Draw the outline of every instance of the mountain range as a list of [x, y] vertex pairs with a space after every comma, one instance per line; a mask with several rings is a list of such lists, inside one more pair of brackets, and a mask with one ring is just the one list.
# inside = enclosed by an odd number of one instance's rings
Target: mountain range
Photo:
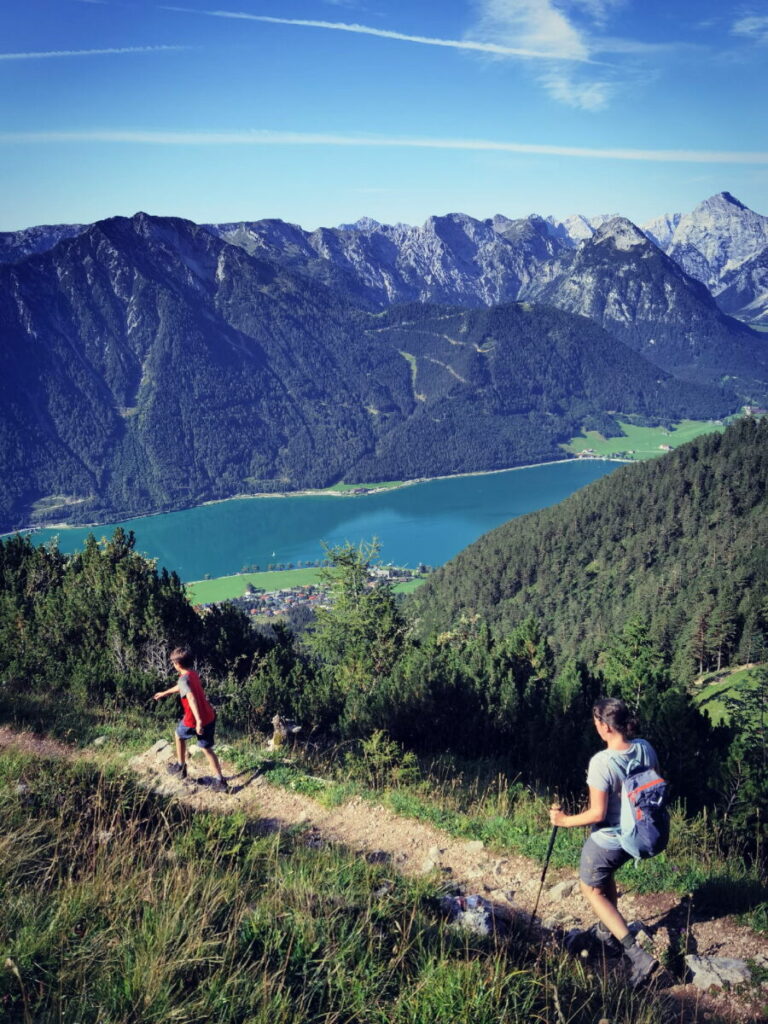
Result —
[[[276, 219], [208, 225], [210, 231], [253, 254], [269, 255], [280, 262], [307, 270], [329, 283], [356, 290], [359, 297], [378, 305], [407, 301], [443, 301], [485, 305], [534, 297], [555, 271], [546, 265], [590, 238], [609, 221], [622, 219], [619, 213], [594, 216], [575, 215], [564, 220], [536, 215], [514, 220], [498, 215], [483, 221], [459, 213], [429, 218], [421, 228], [404, 224], [384, 225], [368, 217], [336, 228], [320, 228], [312, 232]], [[751, 210], [726, 191], [705, 200], [688, 213], [665, 214], [639, 226], [643, 233], [688, 274], [705, 285], [724, 312], [750, 323], [768, 323], [768, 217]], [[36, 226], [16, 232], [0, 232], [0, 264], [49, 250], [61, 240], [84, 232], [89, 225]]]
[[[722, 312], [709, 290], [674, 259], [676, 236], [706, 255], [712, 273], [730, 274], [759, 235], [762, 219], [725, 194], [707, 202], [753, 228], [712, 247], [679, 217], [659, 243], [620, 216], [558, 223], [539, 217], [478, 221], [460, 214], [430, 218], [422, 228], [366, 222], [312, 232], [278, 221], [207, 226], [144, 214], [83, 225], [38, 228], [0, 236], [0, 471], [0, 528], [15, 527], [33, 516], [92, 520], [176, 507], [231, 495], [323, 486], [343, 478], [359, 482], [497, 468], [558, 457], [561, 443], [587, 426], [618, 434], [617, 414], [644, 422], [721, 416], [768, 397], [768, 350], [763, 335]], [[741, 261], [741, 295], [760, 277], [758, 253]]]

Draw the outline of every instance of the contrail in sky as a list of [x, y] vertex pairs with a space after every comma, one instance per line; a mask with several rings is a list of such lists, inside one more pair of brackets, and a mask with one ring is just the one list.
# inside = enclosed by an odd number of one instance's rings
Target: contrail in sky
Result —
[[184, 13], [202, 14], [212, 17], [243, 20], [265, 23], [331, 30], [434, 46], [474, 51], [501, 56], [512, 56], [537, 59], [577, 61], [581, 63], [593, 63], [586, 55], [563, 51], [540, 51], [469, 40], [453, 40], [408, 34], [390, 30], [379, 29], [354, 23], [332, 22], [320, 20], [282, 18], [278, 17], [220, 10], [196, 10], [177, 6], [163, 5], [162, 9]]
[[176, 45], [158, 45], [156, 46], [148, 46], [76, 50], [64, 50], [32, 52], [0, 53], [0, 60], [26, 60], [84, 56], [123, 54], [150, 53], [176, 51], [190, 49], [186, 46]]
[[119, 143], [140, 145], [203, 146], [241, 145], [260, 146], [324, 146], [433, 149], [440, 150], [494, 152], [610, 160], [713, 164], [768, 164], [768, 152], [700, 150], [652, 150], [628, 148], [598, 148], [474, 139], [458, 139], [329, 134], [262, 130], [225, 132], [114, 130], [88, 130], [80, 131], [0, 132], [0, 144], [53, 143]]

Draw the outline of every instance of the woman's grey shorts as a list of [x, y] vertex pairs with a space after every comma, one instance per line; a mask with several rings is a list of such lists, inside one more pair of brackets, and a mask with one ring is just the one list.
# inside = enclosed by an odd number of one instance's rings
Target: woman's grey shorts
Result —
[[621, 848], [615, 849], [607, 849], [597, 844], [591, 835], [585, 842], [581, 854], [579, 877], [582, 882], [591, 887], [601, 889], [616, 870], [632, 857]]

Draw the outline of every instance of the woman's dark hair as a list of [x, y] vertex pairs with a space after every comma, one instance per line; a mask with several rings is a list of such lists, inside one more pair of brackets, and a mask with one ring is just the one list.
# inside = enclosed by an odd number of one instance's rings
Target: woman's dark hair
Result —
[[190, 651], [184, 647], [177, 647], [170, 653], [170, 660], [172, 663], [180, 665], [184, 669], [191, 669], [194, 664], [194, 660]]
[[635, 738], [639, 730], [639, 721], [632, 713], [627, 705], [623, 700], [616, 698], [602, 698], [594, 704], [592, 711], [594, 718], [603, 723], [622, 735], [623, 739], [628, 740]]

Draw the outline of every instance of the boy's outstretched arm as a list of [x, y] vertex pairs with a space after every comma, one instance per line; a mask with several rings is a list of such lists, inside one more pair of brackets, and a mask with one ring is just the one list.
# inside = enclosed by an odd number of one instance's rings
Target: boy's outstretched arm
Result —
[[179, 692], [178, 684], [166, 690], [156, 692], [153, 696], [153, 700], [158, 700], [169, 695]]

